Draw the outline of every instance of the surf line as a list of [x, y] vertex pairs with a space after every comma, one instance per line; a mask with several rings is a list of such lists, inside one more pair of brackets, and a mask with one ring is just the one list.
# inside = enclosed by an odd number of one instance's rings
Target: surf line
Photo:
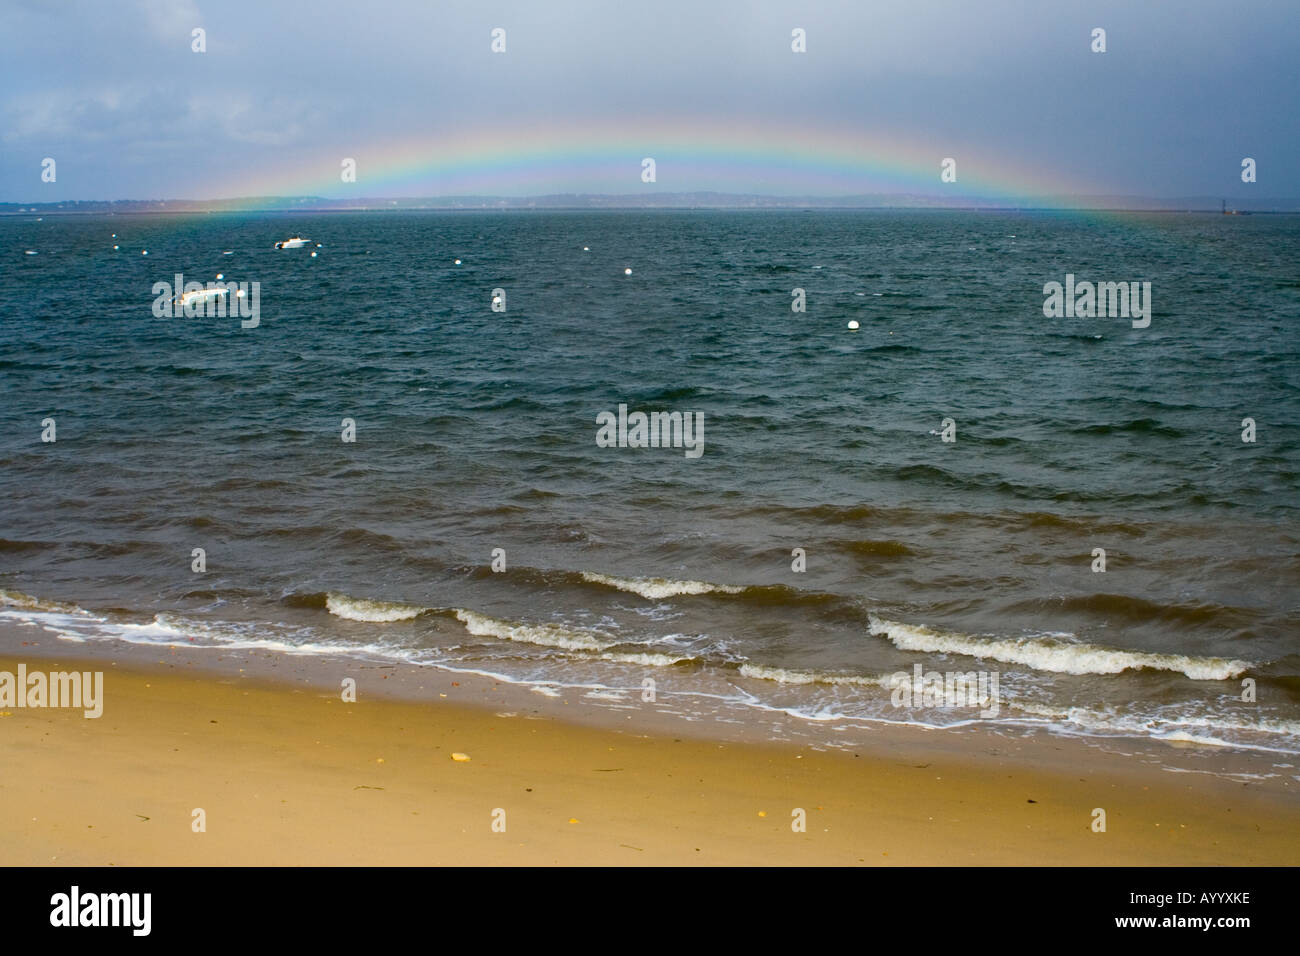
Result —
[[661, 447], [684, 448], [684, 458], [696, 460], [704, 453], [704, 412], [650, 412], [634, 411], [629, 413], [627, 404], [620, 403], [617, 415], [610, 411], [601, 411], [595, 418], [598, 428], [595, 440], [598, 447], [640, 448]]

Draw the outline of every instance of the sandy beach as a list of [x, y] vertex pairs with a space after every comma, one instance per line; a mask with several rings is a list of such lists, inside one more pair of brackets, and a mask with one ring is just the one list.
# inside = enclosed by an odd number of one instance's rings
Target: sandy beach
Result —
[[[0, 670], [104, 670], [104, 715], [88, 720], [79, 710], [8, 708], [0, 716], [0, 844], [5, 865], [234, 865], [239, 864], [524, 865], [1011, 865], [1294, 864], [1300, 848], [1300, 813], [1285, 786], [1262, 787], [1199, 773], [1178, 774], [1070, 742], [886, 731], [856, 753], [690, 737], [663, 726], [648, 734], [566, 720], [517, 691], [425, 669], [408, 675], [364, 669], [357, 702], [347, 703], [317, 674], [275, 679], [233, 653], [216, 661], [182, 648], [84, 660], [42, 652], [0, 659]], [[405, 677], [419, 701], [369, 689]], [[1092, 831], [1095, 808], [1106, 810], [1106, 832]], [[195, 832], [195, 810], [203, 810], [204, 832]], [[795, 831], [800, 810], [807, 829]]]

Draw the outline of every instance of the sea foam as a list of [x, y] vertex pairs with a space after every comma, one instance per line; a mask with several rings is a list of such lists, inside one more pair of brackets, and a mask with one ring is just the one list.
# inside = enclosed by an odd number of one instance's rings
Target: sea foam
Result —
[[713, 593], [739, 594], [745, 588], [693, 580], [676, 580], [656, 577], [634, 578], [624, 578], [592, 572], [582, 571], [581, 576], [585, 581], [604, 585], [635, 594], [651, 600], [656, 600], [683, 595], [697, 595]]
[[597, 632], [564, 627], [556, 625], [519, 623], [506, 621], [464, 609], [456, 609], [455, 615], [471, 634], [539, 645], [574, 650], [603, 651], [616, 645], [615, 641], [606, 640]]
[[331, 614], [348, 620], [371, 623], [385, 623], [412, 619], [432, 609], [421, 606], [356, 598], [347, 595], [330, 592], [326, 598], [326, 607]]
[[774, 681], [780, 683], [801, 685], [816, 684], [889, 687], [888, 678], [853, 675], [830, 675], [746, 663], [739, 668], [739, 673], [746, 677]]
[[887, 638], [902, 650], [938, 653], [951, 653], [1027, 666], [1035, 670], [1077, 675], [1088, 674], [1116, 674], [1126, 670], [1143, 668], [1179, 672], [1194, 680], [1225, 680], [1237, 677], [1250, 666], [1246, 661], [1217, 658], [1124, 651], [1085, 643], [1072, 643], [1048, 637], [1025, 637], [1000, 639], [948, 632], [886, 620], [871, 616], [870, 633]]

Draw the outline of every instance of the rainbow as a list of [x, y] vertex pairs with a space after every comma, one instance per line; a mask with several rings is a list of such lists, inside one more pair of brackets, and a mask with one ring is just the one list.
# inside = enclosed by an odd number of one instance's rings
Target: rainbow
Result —
[[[306, 155], [294, 151], [261, 175], [236, 174], [209, 192], [209, 198], [310, 195], [326, 197], [517, 196], [571, 193], [699, 192], [760, 193], [777, 196], [838, 196], [880, 193], [910, 193], [962, 201], [975, 198], [1043, 205], [1063, 197], [1101, 193], [1094, 185], [1043, 174], [1018, 160], [935, 139], [926, 142], [890, 131], [843, 127], [801, 127], [797, 121], [661, 118], [578, 123], [514, 122], [445, 128], [381, 142], [338, 139], [335, 147]], [[940, 162], [948, 156], [957, 161], [957, 182], [940, 182]], [[357, 182], [344, 184], [339, 177], [343, 158], [356, 159]], [[641, 182], [642, 158], [655, 158], [657, 182]]]

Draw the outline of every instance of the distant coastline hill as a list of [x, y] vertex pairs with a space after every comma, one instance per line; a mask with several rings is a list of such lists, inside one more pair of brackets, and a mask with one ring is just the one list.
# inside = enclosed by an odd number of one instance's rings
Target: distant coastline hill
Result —
[[[530, 197], [475, 196], [336, 199], [310, 196], [290, 197], [247, 197], [227, 199], [108, 200], [67, 200], [56, 202], [0, 203], [0, 215], [45, 214], [289, 212], [379, 211], [386, 210], [670, 209], [844, 209], [1091, 210], [1181, 212], [1220, 212], [1223, 197], [1206, 196], [1159, 198], [1124, 196], [1060, 197], [1052, 200], [962, 199], [921, 195], [862, 195], [835, 197], [790, 197], [709, 192], [665, 193], [611, 195], [593, 194], [559, 194]], [[1249, 202], [1229, 201], [1234, 209], [1255, 213], [1300, 213], [1300, 199], [1266, 198]]]

